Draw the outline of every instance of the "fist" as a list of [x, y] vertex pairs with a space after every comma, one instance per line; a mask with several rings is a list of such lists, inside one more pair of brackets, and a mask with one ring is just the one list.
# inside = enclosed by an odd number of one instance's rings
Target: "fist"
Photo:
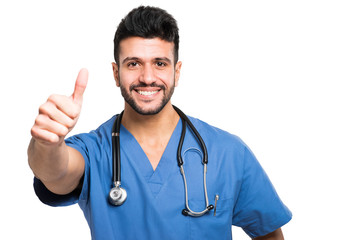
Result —
[[83, 99], [83, 95], [87, 85], [88, 77], [88, 71], [85, 69], [81, 69], [76, 80], [74, 91], [71, 96], [58, 95], [54, 94], [49, 97], [46, 103], [45, 103], [39, 107], [39, 113], [35, 120], [35, 123], [31, 130], [31, 135], [35, 140], [45, 144], [58, 144], [62, 142], [67, 134], [72, 130], [76, 123], [79, 117], [81, 110]]

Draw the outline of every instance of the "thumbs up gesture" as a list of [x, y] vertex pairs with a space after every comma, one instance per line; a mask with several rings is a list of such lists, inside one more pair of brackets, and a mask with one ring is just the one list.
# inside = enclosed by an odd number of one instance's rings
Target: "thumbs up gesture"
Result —
[[35, 123], [31, 130], [31, 135], [35, 140], [44, 144], [58, 144], [62, 142], [67, 134], [71, 131], [77, 122], [80, 114], [83, 100], [83, 95], [87, 85], [88, 77], [88, 71], [85, 69], [81, 69], [76, 80], [75, 85], [74, 91], [71, 96], [58, 95], [54, 94], [50, 96], [44, 104], [40, 106], [39, 111], [39, 115], [35, 118]]

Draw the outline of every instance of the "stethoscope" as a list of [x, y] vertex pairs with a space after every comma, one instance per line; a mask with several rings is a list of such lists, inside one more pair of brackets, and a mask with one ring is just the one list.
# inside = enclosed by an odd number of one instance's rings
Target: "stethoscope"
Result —
[[[177, 151], [177, 160], [180, 171], [183, 177], [184, 184], [185, 190], [185, 209], [182, 210], [182, 214], [186, 216], [201, 217], [215, 207], [209, 203], [207, 191], [206, 176], [208, 159], [208, 155], [205, 143], [198, 132], [194, 126], [185, 114], [181, 110], [174, 106], [173, 106], [175, 110], [179, 115], [182, 121], [182, 130], [180, 139]], [[181, 153], [186, 131], [186, 125], [188, 125], [198, 140], [201, 146], [203, 153], [203, 157], [202, 161], [204, 173], [203, 174], [203, 181], [206, 207], [203, 211], [199, 212], [192, 211], [189, 206], [188, 199], [188, 194], [187, 185], [184, 168], [183, 167], [183, 161]], [[127, 193], [125, 189], [121, 187], [121, 171], [120, 148], [120, 129], [123, 111], [116, 119], [113, 125], [112, 134], [112, 149], [113, 171], [113, 187], [109, 193], [109, 203], [115, 206], [119, 206], [123, 204], [127, 197]]]

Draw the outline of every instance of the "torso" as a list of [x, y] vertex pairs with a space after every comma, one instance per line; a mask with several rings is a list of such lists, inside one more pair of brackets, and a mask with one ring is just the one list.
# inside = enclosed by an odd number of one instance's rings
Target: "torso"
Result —
[[[264, 226], [260, 225], [246, 230], [271, 228], [279, 226], [289, 220], [289, 214], [278, 199], [271, 184], [252, 154], [244, 144], [236, 137], [208, 125], [194, 118], [190, 118], [206, 143], [209, 156], [209, 160], [206, 177], [209, 204], [215, 204], [215, 196], [219, 195], [216, 214], [212, 211], [199, 218], [187, 217], [181, 214], [185, 204], [185, 196], [184, 181], [177, 165], [177, 149], [182, 128], [180, 120], [166, 147], [155, 147], [138, 143], [136, 138], [123, 125], [120, 140], [122, 148], [121, 155], [122, 187], [126, 189], [128, 196], [126, 201], [122, 206], [114, 207], [108, 204], [108, 193], [112, 186], [112, 162], [110, 134], [114, 119], [108, 122], [93, 133], [76, 136], [67, 141], [70, 146], [80, 150], [83, 156], [87, 157], [83, 189], [78, 201], [87, 219], [94, 239], [209, 239], [231, 239], [231, 225], [247, 226], [249, 219], [256, 220], [258, 216], [263, 216], [268, 219], [273, 219]], [[191, 131], [187, 131], [181, 153], [184, 161], [184, 169], [186, 173], [190, 208], [195, 211], [202, 211], [205, 205], [203, 178], [202, 150]], [[159, 165], [154, 171], [148, 163]], [[251, 194], [249, 199], [245, 195], [249, 190]], [[72, 198], [69, 203], [74, 203], [78, 200]], [[246, 211], [249, 207], [255, 211]], [[251, 201], [253, 206], [247, 206]]]

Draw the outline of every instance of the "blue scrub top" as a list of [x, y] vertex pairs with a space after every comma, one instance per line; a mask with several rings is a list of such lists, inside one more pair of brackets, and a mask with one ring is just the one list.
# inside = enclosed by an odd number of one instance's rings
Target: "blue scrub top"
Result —
[[[98, 129], [87, 134], [80, 134], [66, 139], [66, 144], [76, 149], [83, 155], [85, 162], [85, 172], [81, 191], [62, 196], [49, 192], [39, 180], [35, 179], [35, 191], [42, 202], [52, 206], [63, 206], [78, 203], [84, 213], [91, 231], [92, 239], [232, 239], [231, 232], [231, 225], [239, 226], [252, 238], [265, 235], [277, 229], [288, 222], [292, 217], [291, 213], [280, 199], [266, 174], [248, 147], [237, 137], [194, 118], [190, 119], [202, 137], [208, 149], [207, 184], [209, 203], [215, 205], [215, 195], [219, 196], [215, 217], [213, 210], [201, 217], [184, 216], [181, 212], [185, 207], [185, 197], [184, 182], [177, 163], [177, 149], [181, 133], [182, 121], [178, 122], [155, 172], [146, 155], [132, 134], [122, 124], [120, 133], [121, 155], [122, 187], [126, 189], [128, 195], [125, 203], [120, 206], [113, 206], [108, 203], [108, 193], [112, 187], [112, 160], [111, 131], [116, 115], [113, 118], [101, 125]], [[182, 154], [188, 187], [189, 207], [195, 211], [202, 211], [205, 207], [205, 201], [203, 183], [202, 150], [191, 130], [187, 128]]]

